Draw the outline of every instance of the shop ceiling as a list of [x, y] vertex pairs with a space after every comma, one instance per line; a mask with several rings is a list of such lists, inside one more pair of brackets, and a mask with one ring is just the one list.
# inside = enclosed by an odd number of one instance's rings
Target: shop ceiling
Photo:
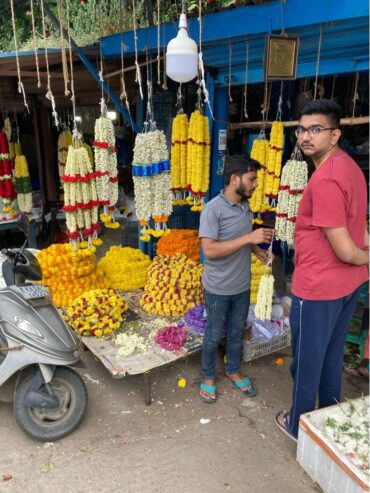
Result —
[[[286, 34], [299, 35], [297, 78], [315, 76], [316, 72], [320, 30], [320, 25], [322, 30], [322, 38], [318, 71], [321, 76], [369, 70], [369, 5], [367, 0], [286, 0], [285, 2], [277, 1], [266, 4], [242, 7], [207, 15], [202, 20], [203, 28], [202, 45], [204, 62], [207, 70], [212, 72], [215, 84], [221, 86], [229, 85], [229, 62], [231, 49], [231, 85], [245, 84], [246, 40], [249, 45], [249, 58], [248, 83], [263, 82], [263, 73], [265, 38], [267, 34], [280, 34], [283, 25]], [[126, 46], [126, 55], [132, 56], [134, 52], [134, 32], [126, 32], [101, 38], [102, 53], [105, 58], [121, 57], [121, 42]], [[157, 27], [138, 29], [138, 51], [141, 56], [148, 47], [155, 56], [157, 48]], [[177, 33], [176, 23], [168, 23], [162, 26], [161, 45], [162, 50]], [[189, 34], [195, 41], [199, 42], [199, 26], [197, 18], [189, 18]]]

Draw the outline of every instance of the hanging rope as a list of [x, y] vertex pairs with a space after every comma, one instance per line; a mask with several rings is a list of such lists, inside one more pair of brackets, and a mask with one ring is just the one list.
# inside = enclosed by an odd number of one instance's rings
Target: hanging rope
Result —
[[278, 102], [278, 106], [276, 120], [281, 121], [282, 117], [282, 113], [283, 95], [283, 87], [284, 83], [285, 82], [281, 81], [280, 93]]
[[335, 75], [334, 74], [333, 79], [331, 94], [331, 98], [329, 99], [333, 100], [334, 98], [334, 94], [336, 79], [337, 76]]
[[160, 87], [161, 83], [160, 62], [160, 0], [157, 0], [157, 83]]
[[353, 105], [352, 118], [354, 118], [355, 114], [356, 104], [359, 99], [358, 89], [359, 77], [360, 76], [359, 72], [356, 72], [355, 76], [355, 80], [354, 93], [352, 101], [353, 101]]
[[[69, 53], [70, 72], [71, 78], [70, 83], [71, 93], [71, 97], [73, 116], [73, 129], [72, 133], [74, 146], [81, 139], [81, 135], [79, 133], [77, 128], [76, 115], [75, 98], [74, 81], [73, 60], [71, 40], [70, 27], [70, 18], [69, 1], [71, 0], [66, 0], [67, 22], [68, 43]], [[67, 117], [69, 121], [69, 112], [67, 109]]]
[[232, 59], [232, 46], [230, 40], [229, 41], [229, 70], [228, 75], [229, 73], [228, 80], [228, 91], [229, 101], [230, 103], [233, 102], [232, 96], [231, 93], [231, 77]]
[[149, 124], [150, 130], [155, 130], [156, 126], [154, 119], [153, 102], [153, 86], [151, 73], [150, 68], [151, 64], [149, 58], [148, 46], [145, 47], [146, 61], [147, 83], [147, 113], [146, 120]]
[[132, 0], [133, 16], [134, 41], [135, 47], [135, 57], [136, 75], [135, 82], [137, 82], [139, 86], [140, 96], [143, 101], [142, 79], [141, 76], [140, 66], [138, 62], [138, 54], [137, 41], [138, 39], [137, 34], [136, 17], [136, 13], [135, 0]]
[[261, 113], [262, 117], [262, 121], [264, 122], [267, 120], [268, 108], [268, 94], [269, 90], [268, 86], [268, 82], [266, 80], [264, 90], [264, 96]]
[[214, 118], [212, 109], [209, 98], [209, 93], [206, 86], [205, 77], [205, 72], [203, 59], [202, 48], [202, 0], [199, 0], [198, 9], [199, 7], [199, 15], [198, 19], [199, 23], [199, 74], [200, 88], [202, 89], [205, 101], [208, 106], [210, 114], [213, 121]]
[[314, 98], [312, 99], [316, 100], [318, 85], [319, 66], [320, 60], [321, 50], [322, 36], [323, 30], [321, 24], [320, 27], [320, 31], [319, 40], [317, 57], [316, 68], [316, 73], [314, 87]]
[[18, 47], [16, 31], [15, 19], [14, 10], [13, 0], [10, 0], [11, 11], [12, 21], [13, 32], [15, 47], [16, 63], [17, 67], [18, 81], [18, 92], [23, 95], [24, 104], [27, 109], [28, 113], [30, 113], [30, 111], [27, 102], [24, 87], [21, 78], [20, 66], [19, 62], [18, 51]]
[[249, 45], [247, 40], [246, 42], [246, 61], [245, 78], [245, 82], [243, 95], [244, 105], [244, 115], [245, 119], [249, 119], [248, 113], [247, 110], [247, 95], [248, 75], [249, 55]]
[[40, 88], [41, 86], [40, 73], [39, 68], [38, 51], [36, 37], [35, 21], [34, 10], [33, 0], [30, 0], [31, 8], [31, 15], [32, 29], [32, 33], [34, 48], [35, 60], [37, 76], [37, 87]]
[[[166, 63], [166, 50], [165, 45], [166, 47], [165, 36], [165, 23], [163, 23], [163, 67], [163, 80], [162, 89], [165, 91], [169, 90], [168, 89], [167, 82]], [[164, 13], [163, 16], [164, 18]]]
[[64, 36], [62, 19], [63, 17], [63, 13], [62, 0], [57, 0], [58, 19], [60, 28], [61, 44], [62, 64], [64, 84], [64, 92], [65, 96], [69, 96], [70, 92], [68, 88], [69, 80], [68, 66], [66, 54], [65, 41]]
[[120, 95], [120, 98], [121, 102], [125, 104], [127, 111], [129, 115], [131, 125], [133, 128], [132, 116], [131, 118], [130, 107], [125, 83], [124, 74], [124, 50], [127, 49], [126, 44], [125, 46], [123, 42], [121, 42], [121, 81], [122, 91]]
[[56, 111], [56, 106], [54, 97], [51, 88], [51, 78], [49, 68], [48, 53], [46, 36], [46, 32], [44, 12], [44, 4], [43, 0], [40, 0], [41, 12], [42, 21], [43, 35], [44, 40], [45, 44], [45, 58], [47, 74], [47, 92], [45, 97], [51, 101], [52, 109], [52, 116], [54, 117], [54, 121], [57, 128], [59, 126], [58, 115]]
[[101, 89], [101, 101], [100, 99], [101, 112], [102, 116], [106, 111], [106, 108], [104, 96], [104, 92], [103, 85], [104, 81], [103, 74], [103, 62], [102, 47], [100, 43], [99, 57], [100, 71], [98, 72], [100, 85]]
[[280, 0], [280, 4], [281, 22], [281, 36], [285, 36], [284, 18], [284, 5], [286, 0]]

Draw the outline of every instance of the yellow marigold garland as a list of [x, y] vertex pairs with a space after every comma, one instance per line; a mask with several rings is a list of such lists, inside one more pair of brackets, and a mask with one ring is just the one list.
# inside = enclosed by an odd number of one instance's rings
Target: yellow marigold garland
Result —
[[271, 274], [272, 270], [271, 266], [266, 268], [266, 265], [258, 259], [256, 255], [252, 254], [251, 275], [251, 286], [250, 303], [255, 304], [257, 300], [258, 289], [260, 284], [261, 278], [264, 274]]
[[111, 334], [114, 331], [120, 328], [123, 318], [122, 314], [128, 309], [127, 303], [111, 289], [97, 289], [81, 294], [67, 310], [67, 315], [65, 319], [67, 323], [73, 321], [73, 328], [84, 336], [88, 336], [92, 335], [98, 337]]
[[[261, 164], [261, 168], [257, 172], [257, 179], [258, 183], [257, 187], [252, 196], [249, 202], [250, 206], [252, 212], [257, 213], [261, 213], [265, 212], [267, 207], [265, 193], [266, 160], [267, 156], [268, 148], [269, 144], [267, 139], [263, 135], [253, 141], [251, 153], [251, 158], [257, 160]], [[262, 220], [258, 216], [252, 221], [258, 224], [262, 224]]]
[[128, 247], [124, 247], [112, 246], [105, 255], [98, 263], [98, 268], [104, 275], [110, 288], [117, 290], [132, 290], [145, 287], [146, 277], [147, 270], [151, 263], [150, 258], [139, 250]]
[[174, 118], [172, 129], [171, 146], [171, 183], [173, 195], [173, 205], [182, 205], [186, 204], [185, 198], [185, 193], [187, 189], [187, 154], [188, 122], [187, 114], [181, 113]]
[[284, 128], [282, 121], [274, 121], [272, 124], [269, 147], [267, 157], [267, 172], [265, 180], [265, 188], [264, 192], [267, 199], [270, 200], [271, 205], [267, 208], [271, 211], [276, 209], [275, 205], [278, 194], [280, 181], [283, 148]]
[[[58, 138], [58, 163], [59, 177], [61, 178], [65, 173], [65, 168], [67, 160], [68, 153], [69, 147], [72, 143], [72, 133], [68, 130], [63, 130]], [[63, 188], [63, 182], [61, 182], [62, 186]]]

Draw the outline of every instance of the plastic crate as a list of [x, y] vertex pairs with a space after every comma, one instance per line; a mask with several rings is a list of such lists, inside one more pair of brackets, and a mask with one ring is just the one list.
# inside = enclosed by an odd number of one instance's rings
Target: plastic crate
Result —
[[243, 358], [246, 363], [250, 361], [264, 356], [285, 348], [289, 347], [291, 344], [291, 332], [289, 328], [282, 335], [273, 337], [273, 338], [267, 341], [250, 341], [244, 340], [243, 349]]
[[[300, 417], [297, 453], [297, 461], [305, 471], [322, 489], [324, 493], [358, 493], [369, 492], [369, 486], [368, 479], [365, 473], [336, 448], [334, 443], [324, 434], [323, 429], [328, 413], [338, 406], [333, 406], [328, 408], [322, 409], [305, 414]], [[345, 411], [349, 406], [348, 401], [340, 404]], [[353, 401], [354, 405], [360, 398]]]

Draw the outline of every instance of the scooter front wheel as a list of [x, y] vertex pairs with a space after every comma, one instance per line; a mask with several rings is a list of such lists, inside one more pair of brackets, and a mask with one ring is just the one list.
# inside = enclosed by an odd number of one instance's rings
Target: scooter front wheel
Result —
[[[52, 441], [60, 439], [66, 436], [72, 432], [78, 427], [82, 420], [86, 411], [88, 398], [85, 384], [81, 377], [73, 370], [67, 367], [58, 367], [55, 371], [52, 379], [50, 383], [54, 395], [58, 398], [59, 404], [57, 407], [30, 407], [26, 405], [26, 397], [34, 376], [33, 374], [26, 377], [19, 385], [16, 390], [14, 401], [14, 412], [16, 421], [19, 427], [27, 434], [36, 440], [45, 441]], [[47, 394], [47, 389], [44, 387], [43, 391]]]

